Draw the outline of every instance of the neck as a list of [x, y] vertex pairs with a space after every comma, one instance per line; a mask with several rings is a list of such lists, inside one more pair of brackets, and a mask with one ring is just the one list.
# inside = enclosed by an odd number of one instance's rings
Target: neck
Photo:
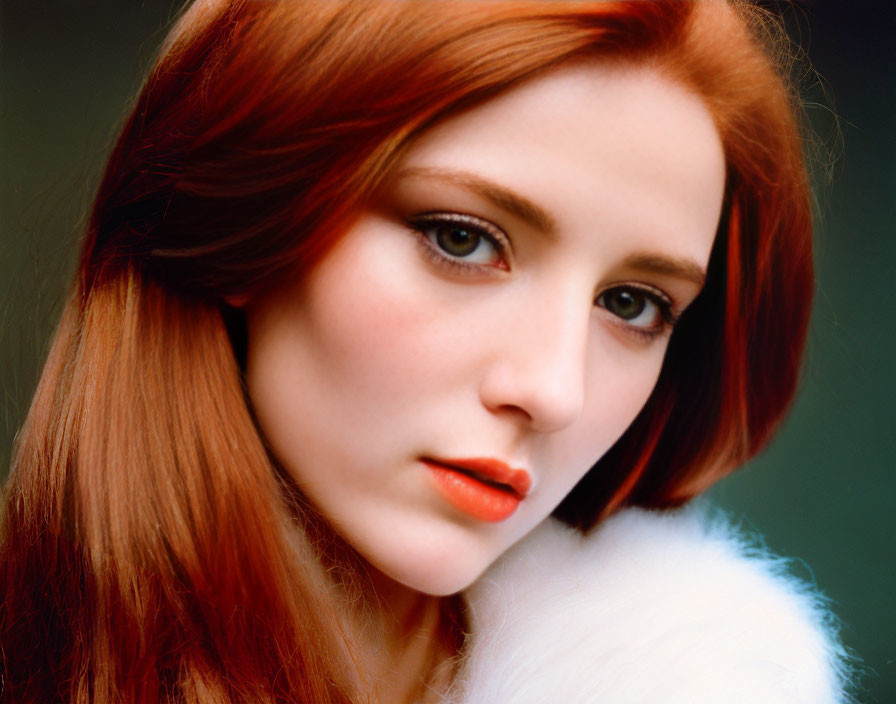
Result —
[[445, 691], [450, 684], [461, 638], [456, 618], [459, 597], [438, 597], [421, 593], [397, 582], [367, 564], [370, 593], [363, 601], [364, 613], [354, 632], [361, 634], [358, 668], [367, 676], [372, 702], [422, 702], [441, 699], [438, 695]]
[[356, 674], [355, 684], [371, 704], [425, 704], [442, 701], [441, 693], [447, 690], [453, 678], [455, 667], [463, 641], [462, 601], [460, 596], [438, 597], [416, 591], [394, 580], [372, 566], [334, 532], [327, 522], [296, 493], [302, 505], [303, 530], [308, 539], [316, 548], [331, 585], [336, 590], [333, 596], [345, 607], [341, 611], [345, 618], [342, 628], [348, 657]]

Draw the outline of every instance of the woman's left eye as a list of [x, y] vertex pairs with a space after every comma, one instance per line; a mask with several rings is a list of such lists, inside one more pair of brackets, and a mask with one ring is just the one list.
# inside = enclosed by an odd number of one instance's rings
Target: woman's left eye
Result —
[[649, 290], [633, 286], [618, 286], [602, 292], [596, 300], [597, 304], [629, 325], [640, 330], [658, 332], [666, 326], [674, 323], [674, 317], [671, 311], [671, 301], [657, 291]]
[[495, 227], [487, 222], [468, 215], [447, 213], [420, 216], [414, 219], [411, 224], [424, 238], [435, 255], [441, 257], [448, 263], [486, 267], [507, 268], [506, 259], [507, 246], [503, 241], [506, 237]]

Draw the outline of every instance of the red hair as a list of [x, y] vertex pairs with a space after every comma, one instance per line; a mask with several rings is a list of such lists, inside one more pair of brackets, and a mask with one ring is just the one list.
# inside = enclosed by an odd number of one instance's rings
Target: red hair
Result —
[[18, 443], [6, 492], [0, 549], [0, 628], [8, 702], [349, 702], [360, 696], [349, 666], [351, 645], [325, 568], [327, 532], [278, 470], [254, 424], [241, 384], [240, 355], [244, 332], [225, 300], [256, 295], [277, 278], [309, 271], [381, 186], [416, 135], [435, 123], [562, 62], [585, 56], [654, 66], [701, 97], [714, 117], [724, 146], [728, 172], [724, 211], [704, 290], [676, 327], [655, 392], [629, 430], [557, 509], [559, 518], [585, 529], [624, 503], [666, 507], [685, 501], [760, 449], [793, 397], [806, 330], [812, 285], [810, 205], [794, 102], [771, 57], [775, 44], [762, 13], [752, 6], [719, 2], [409, 2], [374, 0], [283, 2], [232, 0], [192, 10], [149, 76], [109, 160], [85, 238], [76, 281]]

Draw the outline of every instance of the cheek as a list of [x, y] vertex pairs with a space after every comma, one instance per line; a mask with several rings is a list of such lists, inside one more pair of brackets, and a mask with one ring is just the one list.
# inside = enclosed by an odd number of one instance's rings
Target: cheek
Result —
[[322, 270], [310, 282], [308, 293], [309, 323], [312, 339], [327, 355], [328, 361], [360, 374], [375, 368], [386, 367], [392, 352], [399, 342], [408, 338], [416, 326], [413, 312], [400, 303], [401, 296], [395, 285], [375, 270], [375, 266], [364, 267], [350, 261], [358, 258], [358, 253], [346, 253], [344, 257], [350, 260], [344, 269], [335, 265], [339, 262], [326, 262], [333, 265]]
[[469, 341], [487, 339], [494, 320], [479, 302], [481, 295], [475, 286], [448, 286], [423, 261], [413, 234], [397, 232], [395, 224], [372, 217], [366, 218], [356, 230], [348, 234], [309, 279], [305, 293], [306, 327], [323, 375], [356, 398], [377, 405], [431, 401], [434, 395], [449, 393], [470, 385], [479, 355], [471, 353], [483, 345], [471, 346]]
[[282, 423], [282, 417], [304, 417], [302, 428], [316, 428], [315, 433], [292, 427], [286, 436], [310, 435], [302, 441], [319, 445], [319, 432], [352, 427], [352, 437], [368, 441], [376, 437], [376, 447], [392, 446], [388, 439], [427, 409], [435, 396], [456, 395], [471, 372], [468, 346], [459, 343], [469, 331], [469, 316], [451, 314], [462, 309], [434, 281], [432, 273], [421, 266], [420, 255], [411, 237], [374, 217], [368, 217], [346, 235], [303, 282], [283, 289], [250, 316], [250, 353], [248, 374], [251, 394], [256, 403], [269, 397], [279, 398], [280, 408], [271, 407], [264, 427], [270, 432]]
[[[432, 314], [413, 293], [414, 284], [402, 264], [402, 247], [377, 236], [374, 224], [364, 230], [365, 237], [346, 236], [309, 279], [304, 296], [306, 344], [310, 344], [320, 373], [334, 384], [332, 391], [346, 390], [359, 399], [370, 397], [384, 400], [393, 397], [407, 384], [409, 370], [426, 352], [423, 333]], [[382, 246], [372, 246], [379, 241]]]
[[666, 345], [659, 341], [634, 353], [631, 348], [615, 339], [615, 333], [602, 331], [603, 341], [592, 354], [586, 368], [583, 412], [579, 420], [561, 433], [556, 442], [561, 455], [556, 458], [557, 466], [579, 468], [573, 484], [621, 437], [644, 407], [656, 384], [663, 361]]

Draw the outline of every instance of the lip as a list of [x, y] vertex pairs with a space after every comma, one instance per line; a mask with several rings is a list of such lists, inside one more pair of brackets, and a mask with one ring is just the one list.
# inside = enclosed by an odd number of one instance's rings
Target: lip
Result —
[[476, 519], [491, 522], [503, 521], [514, 513], [531, 488], [531, 477], [526, 470], [513, 468], [499, 460], [491, 458], [476, 458], [452, 459], [423, 457], [420, 461], [429, 468], [437, 489], [447, 501], [460, 511]]

